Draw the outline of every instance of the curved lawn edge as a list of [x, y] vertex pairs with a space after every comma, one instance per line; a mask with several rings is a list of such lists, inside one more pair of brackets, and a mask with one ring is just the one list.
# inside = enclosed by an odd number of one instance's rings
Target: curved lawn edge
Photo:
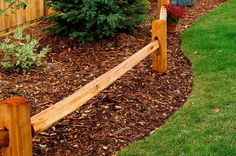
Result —
[[213, 11], [206, 16], [202, 18], [189, 29], [182, 34], [182, 48], [185, 54], [191, 60], [194, 77], [194, 86], [193, 91], [185, 105], [171, 117], [168, 120], [168, 121], [153, 134], [145, 139], [134, 143], [117, 154], [120, 156], [139, 156], [147, 155], [151, 156], [164, 155], [172, 156], [179, 155], [236, 155], [236, 83], [236, 29], [236, 22], [234, 10], [236, 5], [236, 0], [231, 0]]

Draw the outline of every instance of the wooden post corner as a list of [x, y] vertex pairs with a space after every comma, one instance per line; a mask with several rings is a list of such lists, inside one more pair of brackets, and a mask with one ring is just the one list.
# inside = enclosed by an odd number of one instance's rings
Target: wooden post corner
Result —
[[[0, 147], [0, 150], [3, 154], [3, 156], [32, 156], [32, 136], [30, 119], [30, 115], [29, 108], [27, 102], [24, 98], [18, 97], [13, 97], [5, 101], [1, 101], [0, 104], [0, 127], [1, 127], [8, 131], [9, 141], [9, 145], [4, 147]], [[6, 134], [3, 135], [6, 137]]]

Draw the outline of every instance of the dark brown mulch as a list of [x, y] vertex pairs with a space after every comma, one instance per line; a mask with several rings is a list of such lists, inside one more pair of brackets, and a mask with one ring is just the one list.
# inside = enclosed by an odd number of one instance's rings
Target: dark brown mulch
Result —
[[[136, 140], [141, 139], [147, 136], [157, 128], [185, 102], [191, 90], [193, 81], [190, 62], [184, 56], [180, 49], [180, 33], [188, 27], [201, 16], [223, 3], [225, 0], [196, 0], [194, 6], [190, 8], [186, 8], [186, 16], [179, 25], [177, 33], [168, 34], [168, 72], [165, 74], [153, 73], [151, 70], [151, 62], [149, 57], [143, 61], [108, 88], [72, 114], [63, 119], [48, 130], [42, 133], [34, 138], [34, 155], [44, 156], [61, 155], [65, 156], [68, 155], [111, 155]], [[150, 42], [150, 23], [140, 26], [134, 35], [119, 34], [113, 39], [89, 43], [82, 45], [76, 41], [72, 41], [64, 37], [46, 35], [40, 31], [40, 28], [46, 27], [48, 23], [43, 22], [38, 25], [27, 30], [34, 37], [40, 39], [40, 46], [50, 45], [51, 51], [46, 57], [47, 66], [38, 68], [27, 74], [9, 74], [1, 70], [0, 75], [0, 99], [5, 99], [14, 95], [19, 95], [28, 99], [30, 104], [32, 116], [68, 96], [89, 82], [117, 65]], [[153, 0], [150, 15], [153, 17], [156, 5], [154, 0]]]

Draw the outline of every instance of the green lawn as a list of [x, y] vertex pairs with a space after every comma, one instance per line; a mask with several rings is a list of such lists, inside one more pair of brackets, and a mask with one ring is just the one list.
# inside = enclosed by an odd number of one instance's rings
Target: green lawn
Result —
[[173, 156], [186, 155], [195, 156], [236, 156], [236, 8], [236, 0], [230, 0], [219, 8], [215, 10], [196, 23], [181, 36], [183, 41], [182, 48], [186, 55], [192, 62], [194, 77], [194, 86], [193, 91], [185, 105], [174, 115], [162, 127], [149, 137], [134, 144], [118, 153], [119, 156], [156, 156], [160, 155]]

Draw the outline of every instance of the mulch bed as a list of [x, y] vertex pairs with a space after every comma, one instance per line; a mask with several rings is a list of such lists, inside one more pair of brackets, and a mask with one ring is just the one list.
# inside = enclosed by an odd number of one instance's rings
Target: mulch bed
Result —
[[[186, 16], [179, 25], [176, 33], [168, 34], [168, 70], [166, 74], [154, 73], [151, 70], [151, 63], [150, 58], [145, 59], [108, 88], [70, 115], [60, 121], [52, 127], [34, 138], [33, 146], [34, 155], [54, 156], [61, 155], [65, 156], [92, 155], [113, 155], [117, 151], [135, 141], [143, 138], [149, 135], [158, 127], [163, 124], [165, 120], [183, 105], [192, 89], [193, 79], [191, 71], [191, 65], [180, 49], [180, 34], [201, 16], [223, 3], [225, 0], [195, 0], [195, 5], [186, 9]], [[42, 22], [36, 26], [26, 29], [27, 33], [40, 40], [40, 46], [50, 45], [51, 50], [46, 59], [47, 65], [35, 69], [29, 73], [25, 74], [7, 73], [1, 69], [0, 72], [0, 99], [5, 99], [15, 95], [19, 95], [28, 99], [32, 116], [75, 92], [83, 86], [117, 65], [139, 50], [150, 42], [150, 32], [151, 24], [147, 23], [138, 27], [137, 32], [133, 35], [129, 35], [121, 33], [112, 39], [110, 39], [87, 43], [83, 45], [75, 41], [70, 40], [65, 37], [54, 36], [49, 34], [42, 33], [40, 29], [48, 26], [47, 22]], [[153, 0], [150, 16], [155, 17], [156, 0]]]

